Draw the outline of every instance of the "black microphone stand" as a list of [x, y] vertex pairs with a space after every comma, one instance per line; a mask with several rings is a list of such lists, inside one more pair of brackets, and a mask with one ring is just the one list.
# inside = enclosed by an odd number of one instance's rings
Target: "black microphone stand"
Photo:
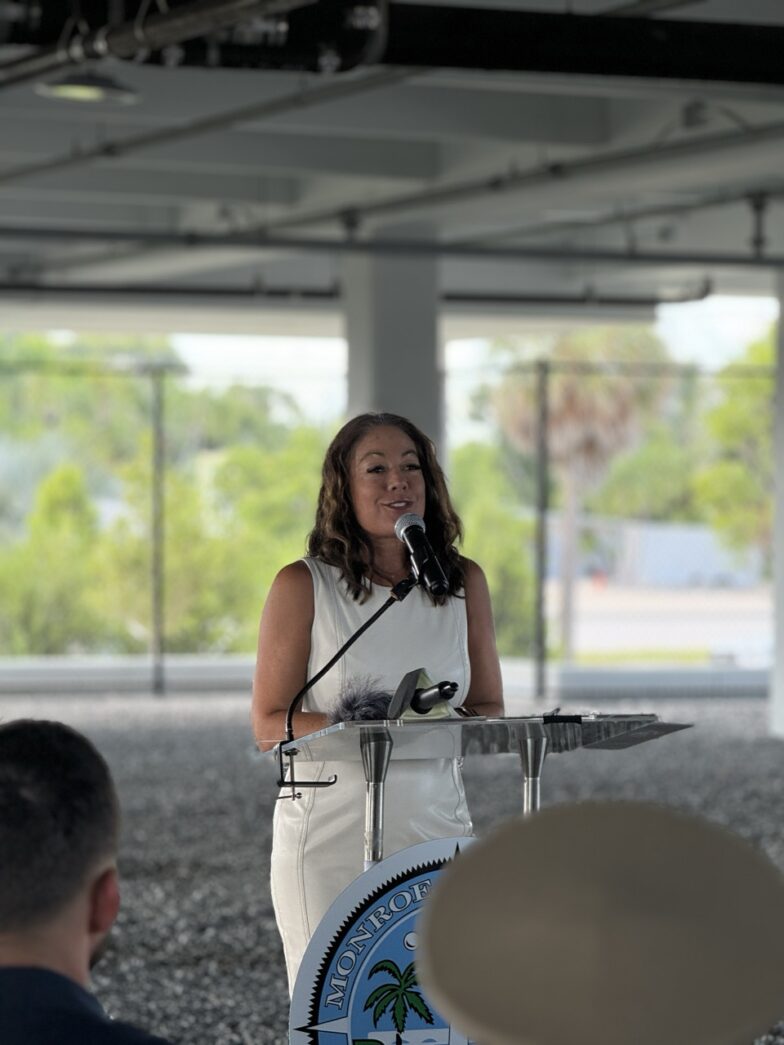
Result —
[[[394, 604], [403, 601], [408, 594], [417, 584], [417, 579], [413, 576], [409, 576], [395, 585], [385, 603], [365, 622], [357, 629], [326, 664], [310, 679], [305, 684], [291, 701], [286, 712], [285, 725], [285, 743], [294, 741], [293, 724], [293, 715], [298, 705], [306, 694], [338, 661], [353, 644]], [[290, 748], [284, 753], [289, 762], [289, 779], [285, 780], [283, 742], [278, 744], [279, 766], [279, 776], [277, 787], [291, 786], [291, 796], [278, 795], [278, 799], [289, 796], [293, 801], [303, 796], [296, 788], [321, 788], [331, 786], [338, 780], [335, 774], [326, 781], [296, 781], [294, 777], [294, 760], [298, 752], [295, 748]]]

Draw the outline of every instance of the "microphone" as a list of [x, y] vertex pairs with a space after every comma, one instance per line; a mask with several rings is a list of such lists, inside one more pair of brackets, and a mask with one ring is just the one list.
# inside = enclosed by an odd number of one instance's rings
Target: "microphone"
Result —
[[420, 714], [425, 714], [438, 704], [448, 700], [457, 692], [458, 684], [450, 681], [443, 681], [425, 688], [416, 688], [411, 701], [411, 709]]
[[389, 708], [393, 695], [389, 692], [381, 689], [379, 679], [363, 678], [350, 678], [344, 687], [336, 704], [328, 715], [328, 719], [330, 726], [345, 721], [364, 721], [383, 720], [389, 718]]
[[425, 532], [425, 524], [422, 518], [414, 513], [406, 513], [397, 519], [394, 527], [396, 536], [408, 549], [410, 556], [412, 569], [418, 583], [421, 583], [431, 596], [442, 596], [448, 593], [449, 587], [445, 574], [433, 551]]

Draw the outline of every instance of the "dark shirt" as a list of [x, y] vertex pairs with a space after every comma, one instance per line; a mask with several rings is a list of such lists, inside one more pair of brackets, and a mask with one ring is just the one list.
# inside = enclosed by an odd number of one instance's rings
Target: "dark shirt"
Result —
[[75, 982], [60, 974], [46, 969], [27, 967], [0, 967], [0, 1045], [169, 1045], [163, 1039], [152, 1036], [127, 1024], [109, 1018], [95, 997]]

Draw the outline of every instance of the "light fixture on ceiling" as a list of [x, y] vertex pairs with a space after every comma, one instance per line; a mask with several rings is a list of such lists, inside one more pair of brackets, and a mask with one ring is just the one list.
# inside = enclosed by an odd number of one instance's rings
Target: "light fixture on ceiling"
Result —
[[36, 93], [45, 97], [86, 103], [109, 102], [120, 104], [132, 104], [138, 101], [139, 96], [135, 89], [109, 75], [97, 72], [90, 69], [76, 69], [53, 81], [36, 83], [35, 88]]

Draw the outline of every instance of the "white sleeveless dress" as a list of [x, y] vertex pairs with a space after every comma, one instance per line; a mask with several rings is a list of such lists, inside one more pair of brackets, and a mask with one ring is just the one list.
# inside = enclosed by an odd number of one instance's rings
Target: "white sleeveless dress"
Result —
[[[301, 800], [277, 801], [274, 816], [270, 891], [285, 952], [290, 990], [309, 939], [333, 900], [363, 870], [365, 797], [365, 780], [361, 762], [297, 763], [299, 779], [326, 779], [335, 772], [339, 782], [326, 789], [303, 789]], [[451, 597], [444, 606], [434, 606], [418, 586], [400, 603], [392, 606], [305, 697], [302, 709], [329, 713], [349, 680], [371, 681], [380, 688], [393, 692], [406, 672], [423, 667], [434, 681], [454, 681], [459, 686], [451, 702], [456, 707], [464, 701], [470, 684], [465, 600]], [[431, 761], [391, 761], [386, 779], [384, 821], [384, 856], [431, 838], [471, 835], [472, 827], [457, 761], [436, 758]], [[353, 600], [339, 579], [339, 570], [316, 559], [304, 559], [311, 573], [314, 590], [314, 617], [307, 677], [316, 673], [361, 624], [386, 602], [390, 589], [375, 586], [364, 604]]]

